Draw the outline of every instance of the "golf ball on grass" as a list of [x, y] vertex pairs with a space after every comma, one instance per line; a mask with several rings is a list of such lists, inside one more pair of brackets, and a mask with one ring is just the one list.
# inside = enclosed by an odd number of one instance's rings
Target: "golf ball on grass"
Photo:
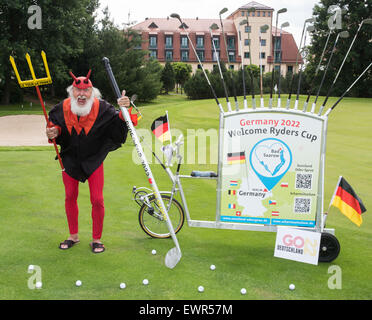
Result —
[[154, 255], [156, 255], [157, 252], [154, 248], [151, 253]]
[[120, 283], [120, 289], [125, 289], [126, 288], [126, 284], [124, 283]]
[[245, 288], [242, 288], [240, 292], [241, 292], [242, 295], [245, 295], [247, 292]]
[[204, 287], [203, 286], [199, 286], [198, 289], [199, 292], [204, 292]]
[[295, 285], [294, 284], [290, 284], [289, 287], [290, 290], [294, 290], [295, 289]]
[[145, 285], [148, 285], [149, 284], [149, 280], [147, 279], [145, 279], [141, 282]]
[[216, 269], [216, 266], [212, 264], [210, 267], [210, 271], [211, 269], [212, 271]]
[[37, 281], [35, 285], [36, 289], [41, 289], [42, 287], [42, 282], [38, 281]]
[[75, 284], [76, 284], [77, 287], [80, 287], [82, 285], [82, 281], [81, 280], [77, 280]]

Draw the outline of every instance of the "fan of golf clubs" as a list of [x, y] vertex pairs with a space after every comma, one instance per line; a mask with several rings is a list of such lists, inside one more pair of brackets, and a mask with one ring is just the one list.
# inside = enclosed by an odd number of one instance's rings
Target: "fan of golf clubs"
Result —
[[[304, 61], [307, 53], [306, 46], [306, 42], [307, 34], [315, 31], [315, 27], [310, 24], [314, 22], [314, 18], [310, 18], [305, 20], [298, 52], [296, 58], [296, 64], [293, 71], [289, 87], [289, 93], [286, 104], [286, 110], [290, 109], [291, 99], [294, 83], [294, 76], [295, 70], [299, 67], [299, 71], [296, 98], [294, 106], [294, 110], [298, 110], [300, 90], [304, 66]], [[268, 106], [270, 110], [273, 106], [273, 93], [275, 72], [276, 68], [275, 64], [278, 62], [278, 66], [279, 74], [277, 86], [278, 94], [277, 108], [281, 108], [281, 86], [280, 82], [281, 74], [282, 53], [281, 42], [283, 29], [289, 26], [288, 22], [282, 23], [280, 27], [280, 34], [279, 39], [277, 36], [279, 15], [288, 11], [285, 7], [277, 11], [276, 17], [274, 49], [274, 57], [270, 91], [270, 96]], [[185, 33], [211, 90], [212, 94], [221, 113], [224, 114], [224, 110], [213, 88], [203, 65], [185, 27], [186, 26], [179, 14], [174, 13], [169, 16], [179, 20], [181, 27]], [[217, 52], [213, 34], [220, 27], [214, 22], [209, 28], [215, 59], [217, 63], [220, 77], [224, 90], [228, 112], [232, 112], [227, 86], [221, 69], [220, 58]], [[328, 90], [327, 95], [319, 110], [318, 115], [321, 116], [331, 93], [343, 67], [363, 24], [372, 24], [372, 18], [362, 20], [352, 41], [334, 80]], [[336, 47], [340, 38], [344, 39], [349, 37], [349, 31], [339, 31], [333, 44], [327, 64], [324, 69], [324, 73], [316, 95], [315, 101], [313, 103], [310, 112], [314, 114], [317, 101], [333, 56], [336, 51]], [[311, 95], [313, 91], [314, 81], [320, 70], [331, 35], [336, 32], [335, 27], [329, 30], [324, 48], [309, 89], [307, 93], [308, 95], [303, 107], [303, 112], [307, 112], [307, 108]], [[263, 89], [262, 46], [261, 48], [261, 34], [266, 32], [270, 28], [267, 24], [260, 27], [260, 35], [259, 39], [260, 45], [260, 108], [264, 108]], [[249, 34], [248, 32], [248, 39], [250, 66], [249, 70], [252, 100], [252, 108], [256, 110], [256, 102], [253, 81], [252, 62], [252, 58]], [[362, 77], [368, 71], [372, 64], [371, 62], [366, 68], [341, 96], [333, 106], [326, 111], [325, 116], [329, 114], [351, 89]], [[241, 26], [250, 27], [249, 20], [250, 12], [254, 12], [255, 8], [253, 7], [248, 9], [247, 18], [240, 22], [238, 31], [241, 55], [243, 54], [242, 43]], [[224, 7], [219, 13], [220, 23], [228, 61], [230, 65], [230, 59], [227, 46], [226, 36], [224, 30], [223, 21], [221, 16], [229, 10]], [[241, 70], [242, 72], [244, 103], [244, 109], [248, 109], [246, 93], [244, 65], [242, 56]], [[232, 81], [232, 85], [235, 103], [235, 109], [239, 112], [239, 108], [234, 81]], [[299, 62], [300, 54], [303, 58], [300, 67]], [[334, 18], [336, 21], [337, 15]]]

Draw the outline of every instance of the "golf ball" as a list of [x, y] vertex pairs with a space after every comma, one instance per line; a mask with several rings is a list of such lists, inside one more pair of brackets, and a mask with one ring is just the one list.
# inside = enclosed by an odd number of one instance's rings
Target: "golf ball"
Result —
[[149, 284], [149, 280], [148, 279], [144, 279], [143, 282], [144, 285], [148, 285]]
[[80, 287], [82, 285], [82, 281], [78, 280], [76, 282], [76, 286]]
[[34, 265], [29, 265], [28, 267], [28, 271], [33, 271], [34, 269]]
[[154, 254], [155, 256], [157, 252], [154, 248], [152, 251], [153, 256]]
[[210, 267], [210, 270], [215, 270], [216, 268], [216, 266], [212, 264]]
[[126, 284], [124, 283], [120, 283], [120, 289], [125, 289], [126, 288]]
[[247, 292], [245, 288], [242, 288], [240, 292], [241, 292], [242, 295], [245, 295]]
[[36, 282], [35, 286], [37, 289], [41, 289], [42, 287], [42, 282], [38, 281], [39, 282]]
[[198, 289], [199, 292], [204, 292], [204, 287], [203, 286], [199, 286]]
[[294, 284], [290, 284], [289, 287], [290, 290], [294, 290], [295, 289], [295, 285]]

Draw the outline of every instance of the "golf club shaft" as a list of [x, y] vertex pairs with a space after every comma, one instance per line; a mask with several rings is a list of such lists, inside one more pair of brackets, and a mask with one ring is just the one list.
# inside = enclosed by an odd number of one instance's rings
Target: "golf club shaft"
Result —
[[[338, 105], [345, 96], [352, 88], [361, 78], [369, 69], [372, 65], [372, 61], [368, 66], [362, 73], [342, 95], [336, 102], [325, 114], [325, 116], [328, 116], [333, 109]], [[320, 112], [319, 115], [321, 114]]]
[[[255, 99], [254, 84], [253, 78], [252, 65], [252, 59], [251, 44], [251, 40], [249, 34], [250, 34], [248, 31], [248, 38], [249, 50], [250, 68], [250, 78], [251, 86], [252, 104], [252, 108], [255, 109], [256, 107]], [[247, 27], [249, 27], [249, 23], [248, 18], [247, 16]]]
[[242, 42], [241, 32], [239, 29], [239, 34], [241, 57], [241, 67], [243, 87], [244, 103], [244, 109], [247, 109], [246, 89], [245, 80], [245, 73], [244, 62], [244, 58]]
[[[178, 251], [179, 255], [181, 255], [181, 250], [171, 222], [168, 215], [167, 211], [162, 198], [158, 189], [156, 182], [141, 145], [127, 109], [124, 107], [120, 107], [120, 109], [127, 125], [138, 154], [143, 166], [149, 182], [154, 192], [155, 197], [161, 213], [166, 221], [168, 229], [175, 245]], [[118, 99], [121, 97], [120, 91], [115, 78], [112, 71], [108, 58], [103, 58], [106, 70], [115, 93]]]
[[[221, 16], [220, 14], [220, 22], [222, 30], [223, 40], [224, 38], [225, 49], [227, 57], [228, 65], [230, 65], [230, 58], [229, 56], [227, 44], [226, 37], [224, 30], [224, 28]], [[236, 111], [239, 111], [239, 107], [237, 97], [236, 91], [235, 82], [232, 76], [232, 85], [234, 97], [235, 103]]]

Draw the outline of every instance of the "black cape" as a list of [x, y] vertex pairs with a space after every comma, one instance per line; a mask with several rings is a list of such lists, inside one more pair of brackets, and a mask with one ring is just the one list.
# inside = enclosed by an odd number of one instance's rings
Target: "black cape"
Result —
[[[128, 130], [126, 123], [119, 118], [119, 112], [110, 104], [104, 100], [99, 100], [99, 111], [96, 112], [97, 116], [93, 118], [91, 129], [82, 128], [79, 135], [74, 126], [70, 127], [70, 132], [67, 126], [65, 117], [69, 117], [63, 109], [63, 101], [52, 108], [49, 114], [49, 120], [55, 125], [61, 127], [61, 133], [56, 139], [56, 143], [62, 147], [60, 153], [65, 170], [68, 175], [77, 180], [84, 182], [104, 161], [108, 153], [117, 149], [126, 141]], [[88, 134], [84, 132], [89, 130]], [[67, 122], [71, 121], [67, 118]]]

